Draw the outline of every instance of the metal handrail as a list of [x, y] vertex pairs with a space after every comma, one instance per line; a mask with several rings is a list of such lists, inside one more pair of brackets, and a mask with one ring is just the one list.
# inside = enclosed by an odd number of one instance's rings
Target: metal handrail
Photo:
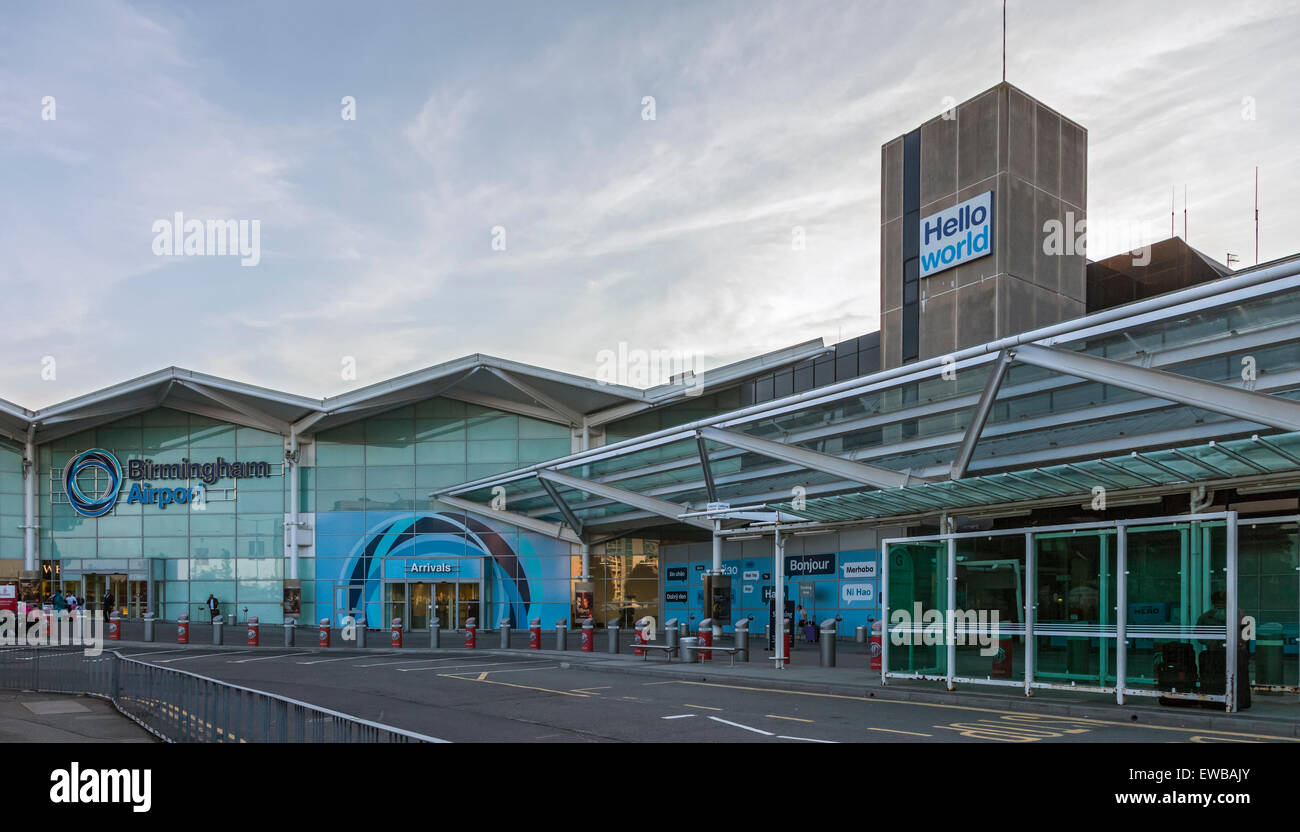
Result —
[[0, 688], [90, 695], [110, 701], [119, 712], [166, 742], [412, 742], [445, 743], [442, 739], [374, 722], [280, 695], [241, 686], [193, 673], [125, 658], [116, 649], [91, 657], [79, 649], [15, 647], [0, 650]]

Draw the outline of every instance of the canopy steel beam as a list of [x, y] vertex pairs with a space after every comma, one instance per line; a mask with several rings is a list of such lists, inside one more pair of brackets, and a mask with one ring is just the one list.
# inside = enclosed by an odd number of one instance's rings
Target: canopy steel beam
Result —
[[706, 530], [713, 531], [713, 524], [709, 521], [698, 518], [679, 518], [681, 514], [690, 509], [682, 505], [662, 500], [619, 488], [575, 477], [548, 469], [542, 469], [537, 472], [538, 477], [570, 488], [597, 495], [604, 498]]
[[583, 522], [576, 517], [573, 511], [559, 493], [554, 484], [547, 480], [541, 478], [539, 482], [568, 524], [577, 535], [581, 536], [583, 532]]
[[698, 454], [705, 482], [706, 491], [708, 496], [709, 502], [717, 502], [715, 483], [708, 455], [707, 444], [702, 436], [697, 435], [696, 439], [698, 448]]
[[1288, 431], [1300, 431], [1300, 402], [1217, 383], [1146, 368], [1062, 349], [1026, 344], [1012, 349], [1012, 357], [1023, 363], [1116, 386], [1179, 403]]
[[494, 510], [489, 506], [455, 497], [447, 496], [440, 496], [435, 499], [466, 511], [496, 520], [573, 544], [581, 545], [583, 541], [574, 531], [563, 526], [512, 512], [503, 510]]
[[900, 488], [910, 484], [921, 483], [929, 480], [903, 472], [853, 461], [800, 447], [742, 434], [710, 427], [703, 427], [697, 432], [699, 437], [817, 471], [878, 488]]
[[950, 471], [950, 479], [960, 479], [964, 477], [986, 423], [993, 404], [996, 399], [1010, 361], [1009, 353], [1004, 349], [991, 369], [985, 388], [973, 411], [972, 418], [961, 445], [958, 449]]
[[256, 421], [282, 435], [289, 435], [291, 425], [286, 421], [277, 418], [204, 385], [183, 379], [179, 379], [168, 385], [160, 401], [160, 405], [164, 401], [175, 383], [198, 394], [223, 407], [240, 414], [251, 420]]
[[568, 421], [572, 427], [581, 427], [583, 420], [583, 415], [577, 411], [565, 405], [555, 398], [541, 391], [520, 379], [513, 374], [496, 367], [489, 366], [485, 368], [492, 374], [532, 399], [542, 406], [561, 416]]

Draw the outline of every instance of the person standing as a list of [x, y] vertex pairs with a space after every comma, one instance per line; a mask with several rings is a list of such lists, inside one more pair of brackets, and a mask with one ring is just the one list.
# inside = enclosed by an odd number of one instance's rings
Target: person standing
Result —
[[206, 603], [210, 614], [210, 620], [215, 620], [215, 619], [219, 613], [219, 602], [215, 595], [210, 593]]
[[103, 596], [102, 605], [103, 614], [105, 618], [109, 617], [114, 610], [114, 597], [110, 591], [106, 590]]

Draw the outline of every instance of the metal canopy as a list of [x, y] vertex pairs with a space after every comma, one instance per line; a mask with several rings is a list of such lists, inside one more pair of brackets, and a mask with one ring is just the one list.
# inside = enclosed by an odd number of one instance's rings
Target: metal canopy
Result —
[[793, 501], [767, 503], [768, 507], [819, 522], [885, 519], [910, 513], [900, 510], [899, 499], [933, 502], [938, 510], [950, 513], [975, 511], [995, 506], [1015, 510], [1018, 504], [1047, 500], [1054, 502], [1088, 502], [1099, 495], [1111, 499], [1132, 491], [1166, 491], [1268, 475], [1295, 474], [1295, 481], [1300, 482], [1300, 431], [1263, 438], [1259, 437], [1147, 452], [1131, 452], [1127, 455], [1016, 472], [971, 477], [953, 481], [929, 483], [886, 492], [865, 492], [808, 499], [797, 507]]

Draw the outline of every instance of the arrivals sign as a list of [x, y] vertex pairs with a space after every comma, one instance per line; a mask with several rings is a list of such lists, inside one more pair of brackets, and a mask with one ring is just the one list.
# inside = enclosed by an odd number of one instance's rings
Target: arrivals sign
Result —
[[991, 190], [935, 214], [920, 219], [920, 276], [924, 277], [939, 273], [953, 267], [991, 254], [993, 249], [993, 220], [994, 192]]

